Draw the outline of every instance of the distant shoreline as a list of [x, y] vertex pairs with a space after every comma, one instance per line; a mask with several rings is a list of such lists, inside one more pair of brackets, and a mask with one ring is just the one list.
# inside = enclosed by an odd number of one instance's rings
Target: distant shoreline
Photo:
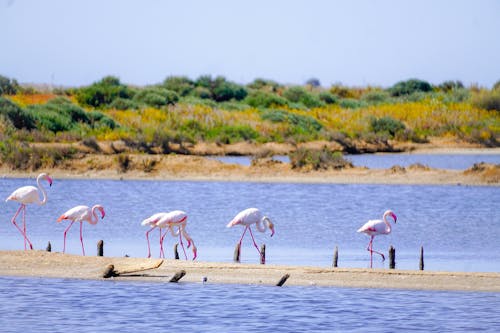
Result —
[[140, 258], [79, 256], [59, 253], [31, 250], [33, 251], [0, 251], [0, 276], [20, 276], [38, 278], [63, 278], [104, 280], [103, 275], [108, 265], [112, 264], [115, 271], [124, 273], [112, 278], [117, 281], [169, 282], [176, 272], [183, 270], [186, 274], [179, 282], [202, 283], [231, 284], [276, 285], [285, 274], [289, 275], [284, 286], [313, 286], [363, 288], [388, 288], [418, 290], [440, 290], [486, 292], [500, 292], [500, 273], [458, 272], [446, 272], [376, 269], [312, 267], [206, 262], [165, 259], [166, 260]]

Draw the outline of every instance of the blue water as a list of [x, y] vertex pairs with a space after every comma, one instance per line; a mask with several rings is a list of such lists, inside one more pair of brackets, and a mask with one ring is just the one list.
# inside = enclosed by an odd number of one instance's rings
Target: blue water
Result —
[[[500, 154], [430, 154], [408, 153], [382, 153], [378, 154], [368, 154], [352, 155], [348, 154], [343, 157], [352, 162], [355, 167], [366, 167], [372, 169], [385, 169], [397, 165], [405, 167], [418, 163], [434, 168], [458, 170], [464, 170], [471, 167], [476, 163], [485, 162], [495, 164], [500, 164]], [[246, 156], [219, 156], [214, 158], [225, 163], [243, 165], [248, 167], [251, 163], [252, 157]], [[289, 163], [289, 156], [280, 156], [273, 156], [273, 158], [284, 163]]]
[[411, 331], [434, 332], [470, 332], [474, 331], [495, 332], [500, 331], [500, 293], [448, 292], [344, 288], [247, 286], [249, 285], [172, 284], [54, 279], [0, 278], [0, 319], [2, 332], [67, 332], [73, 330], [80, 332], [176, 332], [347, 332], [404, 332]]
[[[375, 237], [374, 248], [384, 252], [392, 245], [396, 248], [396, 266], [402, 269], [418, 269], [420, 247], [424, 246], [426, 270], [481, 271], [500, 272], [500, 191], [498, 187], [482, 186], [370, 185], [301, 184], [226, 182], [152, 181], [87, 180], [54, 179], [54, 184], [48, 191], [49, 201], [44, 207], [29, 206], [27, 212], [27, 232], [36, 249], [44, 249], [50, 240], [54, 251], [62, 251], [64, 230], [69, 222], [56, 223], [56, 219], [69, 208], [81, 204], [92, 205], [100, 202], [106, 209], [106, 217], [96, 225], [84, 224], [84, 238], [87, 254], [95, 254], [97, 240], [104, 239], [106, 256], [147, 256], [146, 229], [139, 224], [145, 218], [156, 212], [178, 209], [185, 210], [189, 216], [187, 228], [198, 248], [199, 261], [232, 261], [234, 247], [242, 232], [242, 227], [226, 228], [226, 224], [240, 211], [249, 207], [258, 207], [273, 220], [276, 230], [275, 236], [254, 232], [258, 243], [266, 243], [267, 263], [275, 264], [331, 266], [334, 247], [339, 246], [339, 267], [369, 267], [369, 255], [366, 249], [369, 238], [355, 231], [368, 220], [379, 218], [386, 209], [392, 209], [399, 218], [390, 235]], [[24, 249], [23, 238], [9, 221], [19, 206], [14, 202], [1, 201], [0, 208], [0, 249]], [[34, 183], [34, 179], [0, 179], [0, 198], [6, 198], [15, 188]], [[243, 244], [241, 257], [243, 262], [258, 262], [259, 256], [248, 235]], [[78, 225], [74, 225], [67, 237], [67, 252], [81, 254]], [[158, 232], [151, 232], [151, 244], [154, 257], [159, 255]], [[172, 257], [172, 246], [177, 240], [169, 236], [165, 242], [167, 257]], [[374, 261], [374, 267], [388, 267], [378, 256]]]

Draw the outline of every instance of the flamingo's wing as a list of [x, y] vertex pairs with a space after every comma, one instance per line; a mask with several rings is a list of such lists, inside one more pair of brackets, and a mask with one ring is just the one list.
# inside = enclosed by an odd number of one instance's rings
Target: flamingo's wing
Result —
[[20, 202], [26, 204], [33, 203], [39, 201], [38, 190], [36, 187], [32, 186], [24, 186], [15, 190], [5, 201], [7, 201], [11, 200]]
[[370, 220], [367, 222], [361, 227], [356, 231], [366, 233], [370, 235], [380, 233], [380, 229], [384, 230], [385, 226], [384, 222], [381, 220]]
[[147, 225], [151, 226], [156, 225], [156, 223], [167, 213], [162, 212], [161, 213], [157, 213], [142, 221], [141, 224], [143, 226], [147, 226]]
[[62, 220], [66, 220], [81, 221], [85, 219], [89, 213], [90, 208], [88, 206], [80, 205], [82, 206], [77, 206], [72, 208], [61, 215], [57, 220], [57, 222], [61, 222]]

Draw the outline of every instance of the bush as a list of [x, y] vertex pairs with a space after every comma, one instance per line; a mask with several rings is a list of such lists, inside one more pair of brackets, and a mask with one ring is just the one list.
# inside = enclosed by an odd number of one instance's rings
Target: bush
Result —
[[210, 99], [212, 98], [212, 94], [210, 90], [208, 88], [204, 87], [196, 87], [191, 91], [191, 95], [198, 98], [203, 99]]
[[309, 108], [318, 107], [324, 106], [326, 104], [320, 100], [318, 96], [311, 93], [302, 87], [298, 86], [294, 86], [296, 87], [291, 87], [284, 91], [283, 96], [285, 98], [291, 102], [296, 103], [300, 103]]
[[134, 100], [137, 103], [142, 103], [150, 106], [158, 108], [167, 105], [173, 105], [179, 101], [179, 97], [176, 92], [159, 87], [149, 87], [140, 91], [135, 95]]
[[399, 132], [404, 131], [406, 127], [401, 121], [392, 118], [388, 116], [378, 118], [371, 118], [370, 122], [370, 126], [372, 131], [379, 134], [382, 133], [386, 133], [392, 138]]
[[16, 104], [6, 98], [0, 97], [0, 116], [8, 120], [15, 128], [20, 129], [26, 129], [30, 130], [36, 128], [35, 121], [34, 117], [28, 112], [21, 108]]
[[269, 110], [262, 113], [260, 117], [264, 120], [268, 120], [272, 122], [284, 122], [288, 123], [294, 127], [300, 132], [307, 133], [316, 132], [320, 131], [324, 127], [316, 119], [310, 116], [291, 113], [283, 110]]
[[112, 129], [114, 129], [120, 127], [118, 123], [117, 123], [111, 118], [101, 112], [97, 111], [91, 111], [87, 113], [90, 120], [90, 124], [92, 128], [96, 128], [105, 127]]
[[464, 86], [462, 82], [457, 80], [458, 81], [454, 81], [450, 80], [449, 81], [445, 81], [439, 85], [438, 86], [437, 88], [443, 91], [448, 92], [453, 90], [462, 89], [464, 88]]
[[328, 150], [326, 147], [321, 150], [314, 150], [303, 148], [299, 148], [295, 151], [289, 154], [291, 165], [293, 169], [309, 169], [316, 170], [339, 169], [353, 167], [352, 163], [344, 158], [341, 152], [336, 151], [336, 152]]
[[245, 88], [234, 83], [225, 81], [226, 80], [221, 80], [220, 82], [216, 80], [216, 84], [212, 92], [214, 100], [218, 102], [228, 101], [234, 99], [238, 101], [242, 100], [246, 97], [248, 93]]
[[130, 168], [132, 164], [132, 161], [129, 155], [125, 154], [119, 154], [116, 158], [116, 159], [118, 166], [118, 170], [123, 173], [126, 173]]
[[130, 99], [123, 98], [119, 97], [119, 98], [114, 99], [112, 103], [109, 104], [109, 108], [119, 110], [129, 110], [138, 109], [141, 107], [141, 103], [136, 102]]
[[267, 108], [274, 106], [287, 106], [289, 102], [285, 99], [273, 93], [262, 91], [253, 91], [245, 98], [244, 102], [249, 105], [256, 108], [260, 107]]
[[474, 96], [473, 96], [472, 100], [472, 104], [477, 107], [482, 109], [489, 110], [493, 110], [500, 111], [500, 90], [494, 90], [490, 92], [488, 91], [482, 91]]
[[363, 101], [358, 100], [353, 98], [342, 98], [338, 103], [340, 107], [347, 109], [354, 109], [364, 107], [368, 106], [367, 105], [367, 103]]
[[217, 127], [210, 129], [207, 133], [208, 139], [214, 140], [219, 143], [228, 144], [243, 141], [254, 140], [259, 137], [259, 133], [254, 129], [250, 126], [246, 125], [235, 125], [231, 126], [225, 126]]
[[16, 94], [19, 89], [19, 85], [17, 81], [14, 79], [10, 79], [4, 76], [0, 75], [0, 95], [6, 94], [7, 95], [12, 95]]
[[168, 90], [176, 92], [179, 96], [186, 96], [191, 93], [191, 92], [194, 88], [194, 82], [188, 78], [184, 76], [170, 76], [165, 79], [163, 83], [163, 87]]
[[330, 92], [326, 91], [321, 91], [318, 96], [320, 100], [327, 104], [334, 104], [338, 103], [338, 97]]
[[428, 92], [432, 91], [432, 86], [428, 82], [416, 79], [410, 79], [406, 81], [401, 81], [397, 83], [389, 89], [390, 95], [397, 97], [397, 96], [408, 95], [412, 94], [416, 92]]
[[370, 91], [362, 95], [361, 99], [366, 102], [370, 104], [375, 104], [375, 105], [389, 102], [390, 98], [390, 94], [388, 92], [379, 90], [374, 90], [376, 91]]
[[133, 97], [133, 91], [126, 86], [120, 83], [118, 78], [111, 76], [106, 76], [102, 80], [95, 83], [90, 86], [78, 89], [76, 93], [76, 98], [79, 103], [85, 105], [98, 108], [110, 105], [116, 98], [123, 98], [127, 99]]

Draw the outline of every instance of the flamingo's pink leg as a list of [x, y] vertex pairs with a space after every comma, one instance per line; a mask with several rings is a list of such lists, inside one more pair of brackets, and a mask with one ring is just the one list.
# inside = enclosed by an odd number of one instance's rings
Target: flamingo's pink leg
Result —
[[162, 258], [162, 255], [164, 259], [165, 257], [163, 246], [164, 236], [165, 238], [166, 232], [165, 235], [162, 235], [162, 230], [163, 229], [159, 228], [160, 234], [160, 258]]
[[22, 204], [21, 205], [16, 213], [13, 217], [11, 221], [18, 230], [23, 236], [25, 241], [25, 251], [26, 249], [26, 240], [29, 244], [31, 249], [33, 249], [32, 245], [28, 238], [27, 237], [26, 233], [18, 226], [15, 220], [21, 211], [22, 209], [24, 212], [25, 206], [26, 205]]
[[83, 222], [80, 222], [80, 237], [82, 248], [83, 256], [85, 256], [85, 253], [83, 239], [83, 235], [82, 230], [83, 226]]
[[148, 258], [152, 257], [151, 256], [151, 252], [149, 238], [149, 234], [152, 230], [156, 228], [156, 226], [154, 226], [146, 232], [146, 236], [148, 247]]
[[71, 221], [70, 225], [65, 229], [64, 234], [63, 250], [63, 253], [65, 253], [66, 237], [68, 231], [71, 227], [75, 221]]
[[23, 206], [22, 212], [23, 224], [23, 233], [26, 237], [24, 239], [24, 247], [26, 251], [26, 240], [27, 236], [26, 231], [26, 224], [25, 220], [26, 206]]
[[248, 228], [248, 226], [246, 226], [243, 232], [241, 237], [240, 238], [239, 243], [241, 247], [242, 240]]
[[258, 251], [260, 256], [261, 256], [261, 261], [264, 262], [265, 262], [265, 258], [262, 257], [262, 254], [260, 250], [257, 245], [252, 232], [251, 228], [249, 227], [250, 234], [254, 245], [257, 250]]

